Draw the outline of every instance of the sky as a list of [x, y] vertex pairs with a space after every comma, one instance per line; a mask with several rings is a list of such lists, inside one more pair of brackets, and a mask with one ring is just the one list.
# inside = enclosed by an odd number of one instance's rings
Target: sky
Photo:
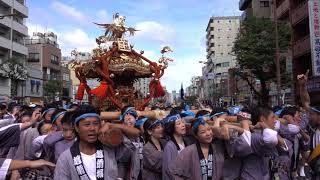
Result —
[[96, 46], [95, 42], [95, 38], [103, 34], [104, 30], [93, 24], [93, 22], [102, 23], [111, 23], [113, 14], [117, 12], [121, 15], [126, 16], [126, 26], [135, 28], [139, 30], [135, 36], [127, 38], [130, 44], [134, 44], [134, 49], [139, 53], [142, 49], [146, 57], [154, 61], [158, 61], [162, 47], [167, 45], [171, 47], [174, 52], [166, 55], [174, 60], [174, 62], [170, 62], [161, 81], [164, 86], [170, 91], [180, 89], [182, 82], [185, 87], [189, 85], [192, 76], [201, 75], [201, 70], [203, 65], [198, 61], [206, 61], [206, 42], [205, 38], [207, 25], [211, 16], [231, 16], [240, 15], [241, 13], [238, 9], [239, 0], [27, 0], [27, 5], [29, 9], [29, 16], [27, 20], [30, 35], [36, 31], [43, 32], [48, 31], [52, 31], [58, 35], [58, 40], [63, 56], [70, 56], [71, 50], [76, 49], [82, 52], [90, 52]]

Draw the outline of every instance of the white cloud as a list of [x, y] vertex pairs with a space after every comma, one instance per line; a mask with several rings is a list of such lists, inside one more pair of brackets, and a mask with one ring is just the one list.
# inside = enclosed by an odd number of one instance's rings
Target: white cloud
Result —
[[28, 29], [28, 33], [31, 37], [33, 34], [33, 32], [53, 32], [57, 35], [58, 39], [58, 43], [61, 50], [63, 56], [70, 56], [71, 51], [76, 48], [77, 48], [78, 51], [87, 52], [91, 52], [92, 49], [96, 47], [95, 38], [92, 38], [88, 36], [88, 34], [81, 29], [79, 28], [72, 28], [67, 30], [59, 31], [50, 27], [45, 27], [41, 25], [37, 24], [27, 23]]
[[188, 59], [180, 59], [176, 60], [176, 58], [174, 63], [170, 62], [168, 67], [165, 71], [164, 75], [162, 78], [162, 85], [165, 85], [168, 90], [170, 91], [175, 90], [179, 90], [182, 82], [184, 86], [185, 89], [190, 83], [192, 75], [193, 76], [197, 75], [201, 75], [201, 73], [202, 65], [198, 62], [197, 58], [190, 58]]
[[28, 28], [28, 35], [31, 36], [32, 36], [34, 32], [54, 32], [58, 37], [59, 35], [59, 33], [54, 29], [50, 27], [45, 27], [41, 25], [37, 24], [28, 23], [26, 24]]
[[106, 10], [99, 10], [96, 14], [97, 19], [95, 20], [98, 22], [107, 22], [109, 17], [108, 18], [108, 14]]
[[72, 50], [76, 48], [78, 51], [87, 52], [91, 52], [91, 50], [95, 47], [96, 47], [95, 39], [94, 38], [90, 38], [86, 32], [79, 28], [75, 28], [77, 29], [73, 29], [66, 31], [65, 31], [62, 33], [60, 38], [58, 37], [60, 40], [59, 42], [61, 45], [62, 54], [68, 56]]
[[155, 21], [144, 21], [136, 24], [135, 28], [139, 30], [136, 34], [135, 38], [138, 39], [148, 40], [155, 41], [162, 43], [166, 43], [171, 42], [174, 38], [174, 30], [172, 29], [168, 26], [163, 25]]
[[73, 7], [70, 6], [65, 4], [58, 1], [54, 1], [51, 5], [51, 6], [54, 10], [58, 12], [62, 15], [67, 18], [73, 19], [80, 22], [86, 22], [87, 20], [86, 16], [83, 15], [83, 13]]
[[144, 52], [143, 56], [153, 61], [154, 61], [158, 60], [159, 56], [158, 58], [156, 54], [154, 51], [147, 51], [149, 50], [145, 51]]

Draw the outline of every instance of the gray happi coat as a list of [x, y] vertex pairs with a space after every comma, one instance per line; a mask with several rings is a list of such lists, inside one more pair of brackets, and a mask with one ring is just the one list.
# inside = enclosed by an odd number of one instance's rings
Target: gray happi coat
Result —
[[[163, 160], [162, 162], [163, 153], [162, 151], [158, 151], [154, 145], [152, 143], [148, 142], [147, 142], [144, 147], [143, 150], [143, 159], [142, 164], [143, 162], [142, 179], [145, 180], [161, 180], [162, 178], [162, 166]], [[160, 142], [163, 148], [165, 145], [165, 141], [160, 141]]]
[[[196, 144], [194, 144], [185, 148], [169, 166], [169, 172], [171, 176], [175, 180], [201, 180], [202, 178], [200, 162]], [[213, 175], [212, 179], [217, 180], [221, 179], [222, 175], [222, 169], [224, 162], [224, 147], [220, 144], [216, 144], [212, 143], [213, 151]]]
[[[268, 144], [263, 141], [263, 136], [261, 131], [257, 131], [251, 134], [251, 154], [244, 158], [241, 172], [241, 179], [246, 180], [269, 180], [270, 178], [270, 164], [269, 164], [271, 156], [275, 157], [276, 156], [280, 154], [283, 155], [289, 151], [272, 144]], [[286, 140], [285, 140], [287, 145], [290, 143]]]
[[[112, 148], [105, 146], [104, 147], [104, 161], [105, 165], [104, 172], [104, 179], [107, 180], [116, 180], [118, 177], [118, 168], [117, 161], [121, 160], [122, 162], [126, 161], [123, 159], [127, 156], [125, 155], [132, 153], [135, 149], [136, 148], [126, 141], [124, 141], [125, 145], [123, 144], [116, 148]], [[62, 153], [58, 159], [55, 170], [54, 176], [54, 180], [80, 180], [74, 165], [74, 163], [70, 150], [70, 148]], [[129, 159], [126, 160], [129, 161]]]

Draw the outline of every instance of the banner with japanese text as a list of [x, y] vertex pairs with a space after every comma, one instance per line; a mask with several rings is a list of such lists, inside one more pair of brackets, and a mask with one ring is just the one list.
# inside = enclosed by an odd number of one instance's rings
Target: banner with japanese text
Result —
[[316, 76], [320, 76], [320, 1], [318, 0], [309, 0], [309, 16], [310, 34], [311, 50], [311, 54], [313, 70], [313, 75]]

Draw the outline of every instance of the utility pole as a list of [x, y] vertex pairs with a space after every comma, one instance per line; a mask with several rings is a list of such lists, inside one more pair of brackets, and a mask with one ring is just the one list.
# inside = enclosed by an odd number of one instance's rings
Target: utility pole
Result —
[[276, 70], [277, 86], [277, 104], [280, 105], [281, 105], [281, 80], [280, 63], [280, 56], [279, 43], [278, 26], [278, 22], [276, 9], [276, 0], [271, 1], [273, 2], [274, 19], [275, 29], [276, 52], [275, 55]]

